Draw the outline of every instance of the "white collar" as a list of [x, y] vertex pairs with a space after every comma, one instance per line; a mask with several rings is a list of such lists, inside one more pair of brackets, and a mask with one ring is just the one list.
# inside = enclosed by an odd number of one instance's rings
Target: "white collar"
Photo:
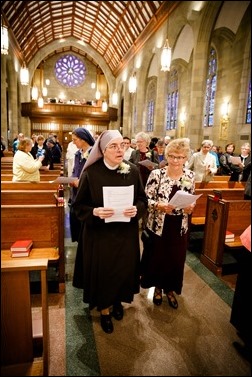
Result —
[[110, 166], [105, 160], [104, 158], [103, 161], [106, 167], [110, 170], [116, 170], [119, 166], [120, 165], [116, 165], [115, 167]]

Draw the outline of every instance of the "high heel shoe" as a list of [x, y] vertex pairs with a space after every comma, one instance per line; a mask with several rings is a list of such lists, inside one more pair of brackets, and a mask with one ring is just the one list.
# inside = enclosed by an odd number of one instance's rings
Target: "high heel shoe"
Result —
[[153, 298], [153, 303], [158, 306], [162, 304], [162, 289], [155, 288]]
[[174, 309], [177, 309], [178, 307], [178, 303], [173, 293], [169, 293], [167, 294], [166, 294], [168, 301], [169, 305]]

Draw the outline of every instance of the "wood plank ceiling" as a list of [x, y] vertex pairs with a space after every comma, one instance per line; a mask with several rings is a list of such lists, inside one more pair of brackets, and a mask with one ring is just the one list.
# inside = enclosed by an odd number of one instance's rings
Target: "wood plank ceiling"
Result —
[[[133, 48], [135, 52], [139, 43], [144, 43], [150, 36], [164, 21], [169, 13], [179, 2], [175, 1], [1, 1], [1, 14], [11, 33], [25, 63], [29, 64], [39, 50], [54, 41], [71, 37], [94, 48], [104, 59], [114, 75], [117, 73], [123, 61]], [[98, 65], [82, 48], [78, 49], [69, 45], [69, 49], [86, 57], [94, 63]], [[59, 48], [53, 52], [49, 51], [51, 55], [67, 50]]]

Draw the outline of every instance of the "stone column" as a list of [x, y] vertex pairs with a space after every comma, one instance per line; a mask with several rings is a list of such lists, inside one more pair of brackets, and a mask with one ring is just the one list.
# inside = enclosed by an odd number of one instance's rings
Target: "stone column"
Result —
[[3, 136], [7, 143], [8, 137], [8, 130], [7, 109], [7, 70], [6, 72], [7, 56], [2, 54], [1, 59], [1, 136]]

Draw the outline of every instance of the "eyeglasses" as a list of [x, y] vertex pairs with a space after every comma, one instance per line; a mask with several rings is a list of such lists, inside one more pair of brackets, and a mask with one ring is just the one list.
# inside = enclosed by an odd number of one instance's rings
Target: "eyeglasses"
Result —
[[185, 159], [185, 157], [184, 156], [180, 156], [168, 155], [168, 158], [174, 160], [178, 160], [179, 161]]
[[111, 144], [105, 149], [108, 149], [114, 151], [118, 151], [125, 148], [125, 143], [120, 143], [122, 144]]

